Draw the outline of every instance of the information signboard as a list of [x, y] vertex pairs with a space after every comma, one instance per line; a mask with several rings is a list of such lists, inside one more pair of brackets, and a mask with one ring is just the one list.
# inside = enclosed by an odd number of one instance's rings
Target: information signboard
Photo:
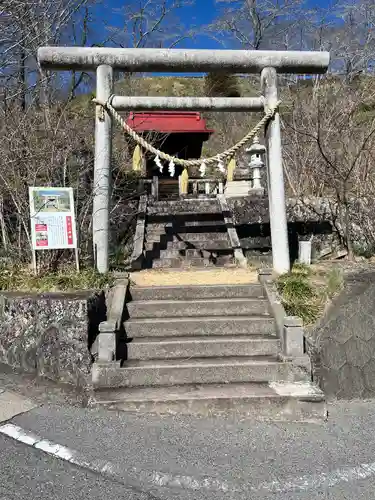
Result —
[[73, 188], [60, 187], [56, 188], [48, 187], [29, 187], [31, 226], [32, 244], [34, 250], [73, 249], [77, 248], [76, 224], [75, 219]]

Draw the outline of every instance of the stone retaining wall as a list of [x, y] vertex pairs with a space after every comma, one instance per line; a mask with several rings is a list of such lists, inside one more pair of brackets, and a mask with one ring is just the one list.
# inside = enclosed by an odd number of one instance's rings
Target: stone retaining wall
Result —
[[349, 277], [346, 282], [344, 291], [334, 301], [324, 317], [316, 327], [309, 332], [309, 343], [312, 348], [310, 352], [314, 378], [328, 397], [347, 399], [358, 399], [375, 398], [375, 271], [363, 271]]
[[[313, 235], [313, 250], [316, 254], [317, 258], [342, 247], [346, 232], [343, 225], [345, 207], [339, 205], [334, 199], [319, 197], [308, 197], [303, 199], [291, 198], [286, 199], [286, 207], [289, 235], [289, 240], [298, 247], [298, 239], [311, 238]], [[242, 198], [232, 198], [228, 200], [239, 235], [242, 231], [243, 236], [269, 236], [269, 219], [268, 198], [264, 196], [251, 196]], [[375, 215], [375, 204], [373, 199], [353, 198], [348, 201], [347, 209], [348, 213], [350, 235], [352, 242], [356, 248], [357, 252], [373, 253], [375, 246], [375, 234], [373, 230], [373, 222]]]
[[99, 323], [106, 318], [105, 298], [103, 293], [88, 291], [89, 292], [36, 294], [16, 292], [0, 292], [0, 362], [63, 383], [71, 384], [80, 389], [85, 389], [91, 384], [90, 377], [92, 359], [89, 350], [98, 333]]

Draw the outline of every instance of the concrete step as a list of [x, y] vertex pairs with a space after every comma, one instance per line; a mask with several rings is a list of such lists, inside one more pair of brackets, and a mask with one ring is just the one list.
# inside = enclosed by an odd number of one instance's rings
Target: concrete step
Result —
[[129, 338], [169, 337], [213, 335], [217, 336], [221, 336], [229, 335], [233, 336], [250, 335], [275, 335], [275, 326], [273, 318], [265, 316], [221, 316], [202, 316], [200, 317], [162, 318], [131, 319], [125, 322], [124, 326], [126, 333]]
[[233, 250], [228, 246], [226, 249], [222, 250], [190, 249], [192, 248], [184, 249], [171, 249], [151, 250], [147, 251], [146, 258], [149, 253], [151, 258], [154, 253], [154, 258], [167, 259], [176, 259], [181, 258], [185, 259], [196, 258], [208, 259], [221, 257], [227, 255], [233, 256]]
[[165, 234], [164, 228], [159, 231], [153, 231], [152, 228], [146, 228], [146, 242], [160, 242], [162, 237], [162, 241], [168, 242], [181, 243], [195, 243], [200, 244], [200, 242], [206, 242], [206, 241], [218, 243], [225, 242], [225, 243], [230, 242], [226, 231], [224, 232], [209, 232], [205, 233], [195, 232], [184, 232], [178, 235], [173, 233], [169, 234]]
[[199, 205], [210, 205], [219, 206], [219, 202], [216, 198], [208, 197], [201, 197], [197, 198], [181, 198], [174, 200], [159, 200], [150, 202], [149, 207], [180, 207], [192, 206], [193, 207]]
[[239, 235], [241, 243], [241, 247], [246, 250], [253, 250], [268, 249], [272, 247], [271, 240], [271, 236], [243, 237], [240, 236], [241, 232], [239, 230]]
[[135, 339], [127, 345], [129, 360], [138, 360], [191, 358], [218, 358], [228, 356], [243, 356], [247, 357], [256, 356], [277, 356], [281, 347], [279, 339], [267, 337], [219, 336], [207, 336], [203, 337], [191, 337], [147, 338]]
[[177, 286], [154, 286], [150, 287], [132, 286], [130, 292], [132, 299], [136, 301], [143, 300], [185, 300], [196, 299], [219, 298], [259, 298], [264, 296], [263, 287], [259, 284], [251, 284], [249, 285], [199, 285]]
[[209, 199], [194, 199], [184, 200], [180, 199], [176, 200], [163, 200], [151, 203], [147, 209], [149, 213], [195, 213], [199, 212], [204, 213], [211, 213], [211, 211], [217, 212], [221, 212], [221, 208], [219, 203], [217, 199], [207, 198]]
[[147, 267], [158, 268], [178, 269], [182, 268], [197, 267], [224, 267], [228, 266], [235, 265], [234, 258], [230, 255], [225, 256], [221, 256], [214, 258], [203, 258], [199, 257], [183, 258], [173, 258], [151, 259]]
[[182, 258], [154, 258], [150, 257], [149, 262], [145, 266], [155, 269], [179, 269], [187, 267], [207, 267], [211, 265], [208, 259], [201, 258], [197, 258], [191, 259], [189, 261]]
[[232, 414], [238, 417], [245, 417], [257, 420], [300, 421], [321, 421], [327, 419], [327, 411], [324, 396], [318, 387], [308, 381], [303, 382], [271, 383], [214, 384], [206, 385], [198, 384], [169, 387], [133, 388], [95, 391], [93, 405], [113, 410], [144, 413], [145, 412], [159, 414], [212, 416], [223, 414]]
[[190, 232], [208, 233], [213, 232], [226, 232], [227, 230], [224, 221], [220, 220], [215, 220], [199, 221], [193, 220], [195, 221], [185, 221], [181, 223], [174, 222], [147, 222], [146, 229], [147, 233], [163, 231], [168, 234], [176, 234]]
[[197, 240], [192, 243], [187, 241], [182, 240], [178, 241], [168, 241], [166, 238], [160, 237], [155, 240], [146, 240], [145, 247], [146, 251], [152, 251], [156, 249], [179, 250], [204, 250], [211, 251], [228, 250], [232, 250], [230, 243], [228, 238], [208, 240]]
[[197, 245], [203, 244], [206, 242], [216, 246], [229, 245], [229, 240], [227, 232], [205, 233], [182, 233], [178, 234], [174, 233], [168, 234], [163, 231], [159, 232], [150, 231], [146, 231], [145, 240], [147, 245], [152, 246], [153, 243], [165, 245], [177, 243], [182, 246]]
[[216, 214], [222, 215], [222, 211], [218, 203], [201, 203], [195, 204], [191, 203], [182, 205], [178, 205], [176, 201], [173, 205], [165, 205], [151, 206], [147, 208], [147, 215], [178, 215], [205, 214]]
[[190, 205], [195, 206], [198, 204], [213, 204], [218, 205], [218, 201], [217, 198], [207, 197], [201, 195], [198, 197], [189, 197], [181, 198], [174, 200], [159, 200], [151, 202], [149, 206], [157, 206], [155, 207], [164, 206], [174, 206], [178, 205], [178, 206], [182, 205], [186, 206]]
[[222, 222], [224, 221], [222, 212], [217, 211], [209, 213], [203, 213], [195, 211], [196, 212], [192, 212], [168, 213], [164, 213], [152, 214], [148, 213], [146, 218], [147, 224], [170, 224], [174, 226], [194, 225], [197, 223], [200, 225], [209, 225], [215, 222]]
[[153, 318], [170, 317], [168, 318], [183, 317], [222, 316], [249, 316], [253, 315], [257, 316], [268, 315], [268, 303], [265, 299], [253, 298], [234, 298], [230, 299], [209, 299], [187, 300], [164, 300], [142, 301], [132, 301], [127, 304], [129, 314], [131, 319], [140, 318]]
[[247, 252], [249, 251], [245, 252], [246, 257], [248, 261], [248, 262], [259, 267], [272, 267], [273, 261], [272, 256], [272, 252], [266, 253], [256, 253], [256, 251]]
[[281, 362], [274, 358], [263, 357], [259, 358], [254, 357], [198, 358], [193, 359], [126, 361], [122, 368], [119, 363], [95, 363], [92, 370], [94, 387], [133, 387], [168, 386], [188, 384], [237, 383], [253, 382], [300, 381], [306, 380], [306, 375], [290, 363]]

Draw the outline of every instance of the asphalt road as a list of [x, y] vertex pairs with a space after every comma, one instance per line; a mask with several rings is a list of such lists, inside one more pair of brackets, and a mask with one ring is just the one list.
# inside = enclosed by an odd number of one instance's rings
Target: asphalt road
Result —
[[[28, 431], [77, 451], [85, 457], [86, 465], [80, 467], [51, 457], [38, 450], [0, 436], [0, 499], [15, 499], [48, 494], [50, 500], [113, 498], [174, 500], [239, 500], [258, 499], [289, 500], [342, 499], [371, 500], [375, 499], [375, 403], [356, 402], [331, 405], [329, 422], [321, 424], [298, 424], [266, 423], [228, 418], [157, 417], [92, 410], [65, 405], [47, 404], [13, 418], [11, 422]], [[109, 473], [103, 475], [90, 471], [90, 464], [99, 459], [109, 464]]]
[[126, 499], [133, 500], [152, 500], [150, 496], [125, 487], [115, 481], [107, 479], [89, 471], [72, 465], [64, 461], [52, 458], [41, 452], [7, 437], [0, 436], [0, 500], [24, 500], [28, 498], [46, 498], [50, 500], [101, 500], [105, 499], [112, 500]]

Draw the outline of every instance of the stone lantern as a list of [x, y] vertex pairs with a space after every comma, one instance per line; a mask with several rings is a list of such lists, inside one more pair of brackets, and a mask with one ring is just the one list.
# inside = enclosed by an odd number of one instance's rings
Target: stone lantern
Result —
[[247, 155], [251, 159], [236, 165], [233, 176], [233, 180], [227, 182], [225, 191], [226, 197], [244, 197], [255, 194], [260, 195], [264, 194], [264, 190], [261, 185], [261, 170], [264, 166], [263, 156], [266, 150], [265, 146], [259, 143], [259, 138], [255, 136], [252, 145], [245, 150]]
[[251, 191], [263, 192], [265, 192], [261, 184], [261, 169], [265, 166], [263, 159], [266, 149], [264, 145], [260, 144], [258, 136], [255, 136], [252, 145], [246, 149], [246, 153], [250, 156], [249, 166], [252, 171], [252, 180], [253, 182]]

